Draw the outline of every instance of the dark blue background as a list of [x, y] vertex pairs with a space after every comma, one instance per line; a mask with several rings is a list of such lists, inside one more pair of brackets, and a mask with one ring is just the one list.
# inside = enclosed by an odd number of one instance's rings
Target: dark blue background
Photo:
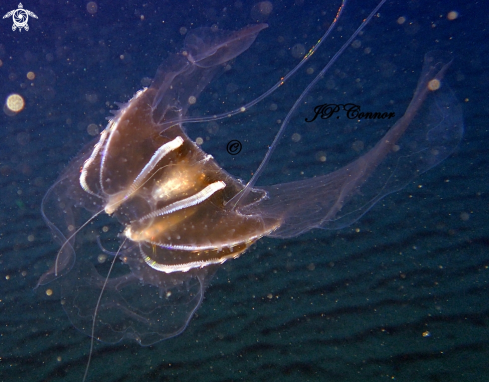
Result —
[[[358, 38], [361, 47], [349, 48], [309, 97], [313, 105], [320, 95], [329, 102], [354, 102], [375, 110], [393, 110], [401, 116], [415, 89], [425, 52], [435, 49], [450, 51], [456, 57], [446, 77], [464, 109], [466, 133], [458, 149], [444, 163], [417, 179], [402, 192], [387, 197], [354, 226], [335, 232], [316, 230], [291, 240], [262, 239], [239, 259], [225, 264], [213, 280], [200, 310], [182, 335], [147, 348], [128, 342], [115, 345], [96, 344], [89, 379], [95, 381], [228, 381], [235, 380], [326, 381], [488, 381], [489, 319], [487, 298], [489, 290], [487, 139], [488, 33], [489, 14], [485, 2], [439, 1], [389, 1]], [[88, 14], [85, 1], [31, 1], [22, 4], [39, 17], [29, 19], [30, 31], [11, 31], [12, 19], [0, 19], [0, 101], [13, 92], [23, 95], [27, 107], [15, 117], [0, 113], [0, 381], [81, 381], [87, 358], [90, 340], [72, 327], [58, 300], [32, 291], [39, 277], [53, 263], [57, 249], [39, 213], [41, 198], [65, 166], [91, 138], [86, 129], [90, 123], [103, 128], [115, 101], [124, 102], [150, 80], [163, 59], [183, 46], [183, 30], [212, 25], [233, 30], [258, 21], [270, 23], [250, 49], [232, 63], [230, 69], [213, 81], [190, 114], [200, 116], [233, 109], [263, 93], [300, 61], [291, 54], [291, 47], [301, 43], [307, 51], [321, 36], [336, 14], [339, 3], [308, 1], [272, 1], [273, 13], [258, 20], [253, 17], [255, 2], [195, 1], [99, 1], [97, 14]], [[230, 172], [246, 181], [257, 167], [288, 109], [312, 77], [305, 69], [319, 70], [375, 6], [377, 1], [351, 1], [332, 36], [291, 81], [245, 115], [215, 123], [187, 125], [190, 136], [204, 138], [204, 147]], [[344, 161], [343, 153], [351, 153], [351, 141], [362, 140], [368, 148], [388, 125], [305, 124], [302, 119], [310, 115], [310, 107], [300, 108], [260, 184], [271, 184], [326, 173]], [[226, 153], [226, 145], [232, 138], [243, 142], [243, 151], [235, 157]], [[2, 1], [0, 15], [17, 8], [17, 1]], [[228, 94], [224, 103], [213, 102], [215, 94]], [[326, 163], [316, 160], [319, 151], [328, 154]], [[446, 19], [449, 11], [458, 11], [457, 20]], [[302, 135], [299, 144], [290, 140], [293, 133]], [[31, 81], [25, 75], [31, 70], [37, 77]], [[401, 26], [398, 17], [407, 18]]]

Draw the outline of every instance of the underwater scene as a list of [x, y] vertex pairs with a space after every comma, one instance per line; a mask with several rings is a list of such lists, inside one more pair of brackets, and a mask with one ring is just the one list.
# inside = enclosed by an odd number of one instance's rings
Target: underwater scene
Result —
[[487, 46], [489, 16], [484, 2], [359, 0], [317, 1], [42, 1], [8, 1], [0, 3], [0, 207], [0, 381], [407, 381], [489, 381], [489, 268], [488, 131], [486, 126], [489, 53]]

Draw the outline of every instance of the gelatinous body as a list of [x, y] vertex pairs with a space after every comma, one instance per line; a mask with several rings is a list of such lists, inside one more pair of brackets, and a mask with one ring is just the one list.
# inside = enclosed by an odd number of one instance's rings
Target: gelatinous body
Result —
[[[384, 196], [402, 188], [412, 179], [445, 159], [459, 142], [463, 129], [460, 107], [442, 79], [451, 59], [440, 53], [428, 53], [414, 96], [405, 113], [370, 150], [351, 163], [331, 173], [304, 180], [263, 187], [255, 186], [257, 178], [246, 185], [219, 167], [215, 160], [190, 139], [184, 129], [187, 111], [223, 64], [239, 55], [249, 47], [266, 24], [257, 24], [235, 32], [198, 29], [188, 34], [183, 51], [171, 56], [161, 65], [151, 86], [138, 92], [111, 120], [97, 141], [86, 148], [47, 193], [43, 202], [44, 217], [62, 247], [52, 268], [41, 277], [40, 286], [55, 280], [60, 284], [64, 307], [77, 329], [104, 341], [115, 342], [131, 337], [145, 346], [181, 333], [202, 301], [205, 287], [219, 265], [228, 260], [239, 257], [252, 243], [264, 236], [283, 238], [295, 236], [314, 228], [341, 228], [357, 220]], [[100, 246], [91, 231], [96, 224], [121, 225], [119, 259], [111, 273], [99, 260]]]

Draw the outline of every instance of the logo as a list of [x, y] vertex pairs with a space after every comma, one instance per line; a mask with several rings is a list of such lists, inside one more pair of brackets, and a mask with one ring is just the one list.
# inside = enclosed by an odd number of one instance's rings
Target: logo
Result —
[[240, 141], [236, 140], [231, 140], [227, 145], [227, 152], [231, 155], [236, 155], [240, 153], [242, 148], [242, 145]]
[[32, 12], [28, 10], [24, 9], [22, 3], [18, 3], [18, 9], [9, 12], [3, 16], [3, 19], [12, 16], [13, 22], [12, 30], [14, 31], [18, 28], [20, 32], [23, 28], [27, 31], [29, 30], [28, 21], [29, 16], [33, 17], [37, 19], [39, 18]]
[[[310, 119], [306, 118], [305, 121], [308, 122], [313, 122], [316, 118], [320, 117], [322, 119], [328, 119], [337, 113], [344, 111], [348, 119], [390, 119], [395, 117], [395, 112], [361, 112], [361, 106], [351, 103], [347, 104], [327, 104], [319, 105], [314, 108], [314, 116]], [[339, 114], [335, 118], [340, 119]]]

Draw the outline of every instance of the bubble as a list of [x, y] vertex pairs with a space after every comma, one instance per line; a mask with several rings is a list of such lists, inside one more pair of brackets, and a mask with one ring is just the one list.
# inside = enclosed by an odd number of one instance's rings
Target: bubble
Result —
[[273, 6], [271, 2], [267, 1], [263, 1], [258, 3], [254, 5], [251, 11], [251, 18], [256, 21], [260, 22], [261, 21], [265, 21], [273, 10]]
[[98, 101], [98, 97], [97, 94], [93, 93], [87, 93], [85, 96], [86, 100], [91, 103], [93, 104], [97, 102]]
[[46, 293], [47, 296], [51, 296], [53, 293], [52, 289], [47, 289], [45, 293]]
[[397, 19], [397, 23], [400, 25], [404, 24], [406, 22], [406, 18], [402, 16]]
[[99, 254], [101, 255], [98, 255], [97, 260], [100, 264], [104, 263], [107, 259], [107, 255], [103, 254]]
[[196, 102], [196, 97], [194, 96], [190, 96], [188, 99], [188, 103], [191, 105], [195, 104]]
[[92, 1], [87, 3], [86, 8], [88, 13], [93, 14], [97, 13], [98, 9], [98, 6], [96, 2], [95, 2]]
[[293, 46], [291, 50], [291, 53], [294, 58], [299, 58], [303, 57], [306, 51], [305, 46], [299, 43]]
[[92, 136], [96, 136], [99, 132], [99, 129], [97, 125], [92, 123], [87, 126], [87, 130], [88, 134]]
[[219, 125], [214, 121], [210, 121], [212, 122], [209, 122], [206, 128], [207, 132], [210, 134], [216, 134], [219, 130]]
[[146, 87], [150, 85], [152, 81], [152, 79], [148, 77], [143, 77], [141, 80], [141, 82], [142, 86]]
[[226, 92], [229, 94], [233, 93], [239, 89], [239, 85], [238, 87], [237, 85], [233, 83], [228, 83], [230, 84], [227, 84], [226, 88]]
[[354, 40], [351, 45], [353, 47], [351, 48], [357, 49], [361, 47], [361, 41], [359, 40]]
[[362, 141], [358, 141], [358, 140], [352, 143], [352, 149], [357, 152], [359, 152], [363, 150], [364, 148], [364, 142]]
[[35, 73], [31, 71], [27, 73], [26, 77], [30, 80], [34, 80], [35, 78]]

